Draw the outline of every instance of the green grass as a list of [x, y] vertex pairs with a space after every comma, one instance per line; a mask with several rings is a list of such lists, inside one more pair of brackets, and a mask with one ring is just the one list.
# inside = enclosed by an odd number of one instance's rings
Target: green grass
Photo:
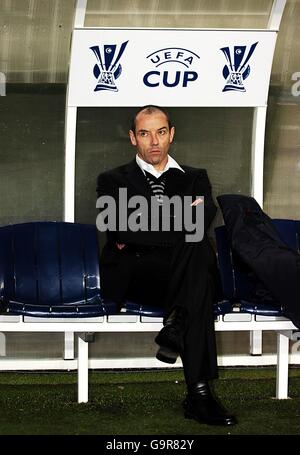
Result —
[[125, 372], [90, 371], [89, 380], [89, 404], [77, 404], [77, 378], [75, 372], [57, 373], [0, 372], [0, 435], [229, 435], [300, 435], [300, 368], [290, 368], [289, 392], [291, 400], [274, 400], [276, 381], [274, 368], [249, 368], [233, 369], [220, 369], [220, 378], [215, 383], [215, 390], [225, 406], [238, 417], [238, 426], [228, 428], [208, 426], [184, 418], [181, 404], [185, 394], [185, 387], [182, 370]]

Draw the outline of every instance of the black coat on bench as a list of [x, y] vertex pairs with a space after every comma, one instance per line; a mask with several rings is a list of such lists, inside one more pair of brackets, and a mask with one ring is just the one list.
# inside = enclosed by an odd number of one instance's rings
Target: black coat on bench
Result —
[[295, 325], [300, 329], [300, 255], [295, 251], [289, 248], [281, 239], [272, 222], [271, 218], [263, 212], [259, 205], [254, 198], [242, 195], [229, 194], [216, 197], [222, 211], [224, 220], [229, 236], [232, 249], [254, 272], [274, 298], [283, 307], [285, 315], [290, 318]]

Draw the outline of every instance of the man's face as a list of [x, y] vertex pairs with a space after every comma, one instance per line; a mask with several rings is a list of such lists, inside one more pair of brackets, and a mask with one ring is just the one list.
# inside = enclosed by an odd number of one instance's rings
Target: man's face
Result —
[[129, 131], [131, 142], [137, 149], [137, 155], [146, 162], [151, 164], [158, 170], [163, 170], [168, 160], [167, 155], [174, 136], [174, 127], [169, 129], [168, 121], [164, 113], [160, 111], [155, 111], [151, 114], [141, 111], [136, 118], [136, 126], [135, 133], [131, 130]]

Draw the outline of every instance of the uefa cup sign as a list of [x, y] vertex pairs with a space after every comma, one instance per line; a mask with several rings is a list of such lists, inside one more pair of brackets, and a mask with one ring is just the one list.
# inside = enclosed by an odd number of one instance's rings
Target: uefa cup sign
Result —
[[106, 90], [111, 91], [117, 92], [118, 90], [115, 81], [120, 75], [122, 71], [121, 65], [119, 62], [122, 56], [127, 45], [128, 41], [122, 43], [120, 47], [114, 44], [110, 45], [105, 44], [101, 50], [99, 46], [93, 46], [89, 48], [94, 52], [98, 63], [94, 65], [93, 71], [94, 77], [98, 80], [94, 91]]
[[259, 42], [253, 43], [247, 52], [247, 46], [234, 46], [233, 56], [231, 55], [229, 47], [225, 47], [221, 48], [224, 54], [228, 64], [224, 66], [223, 71], [223, 76], [226, 80], [226, 84], [223, 89], [223, 92], [228, 91], [232, 91], [245, 92], [246, 90], [244, 86], [243, 81], [249, 76], [250, 72], [250, 67], [248, 63], [258, 43]]

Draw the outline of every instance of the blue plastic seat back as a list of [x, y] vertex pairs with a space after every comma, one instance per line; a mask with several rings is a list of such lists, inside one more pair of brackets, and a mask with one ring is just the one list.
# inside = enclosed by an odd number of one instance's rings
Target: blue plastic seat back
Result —
[[285, 244], [290, 248], [297, 251], [298, 250], [297, 229], [297, 223], [299, 223], [299, 221], [284, 219], [272, 219], [273, 223], [280, 237]]
[[123, 306], [122, 310], [120, 311], [123, 313], [134, 315], [144, 316], [151, 317], [163, 318], [163, 317], [165, 313], [163, 309], [162, 308], [143, 304], [138, 304], [140, 303], [130, 301], [126, 301]]
[[[219, 268], [220, 271], [222, 287], [224, 298], [231, 300], [251, 300], [253, 297], [253, 290], [257, 283], [257, 279], [249, 267], [241, 261], [237, 255], [232, 252], [227, 234], [226, 225], [217, 227], [215, 230]], [[300, 226], [298, 221], [281, 219], [274, 219], [273, 223], [281, 238], [286, 244], [290, 248], [297, 250], [299, 239]]]
[[295, 221], [295, 225], [297, 241], [297, 250], [300, 254], [300, 220], [296, 220], [298, 221]]
[[[100, 295], [100, 284], [98, 246], [96, 231], [96, 227], [91, 225], [61, 222], [33, 222], [0, 227], [0, 273], [1, 301], [13, 310], [26, 314], [26, 309], [30, 308], [30, 313], [34, 312], [34, 306], [40, 316], [43, 311], [48, 313], [56, 309], [62, 313], [69, 307], [67, 314], [78, 313], [81, 306], [94, 305], [102, 305]], [[73, 306], [74, 310], [70, 311]]]

